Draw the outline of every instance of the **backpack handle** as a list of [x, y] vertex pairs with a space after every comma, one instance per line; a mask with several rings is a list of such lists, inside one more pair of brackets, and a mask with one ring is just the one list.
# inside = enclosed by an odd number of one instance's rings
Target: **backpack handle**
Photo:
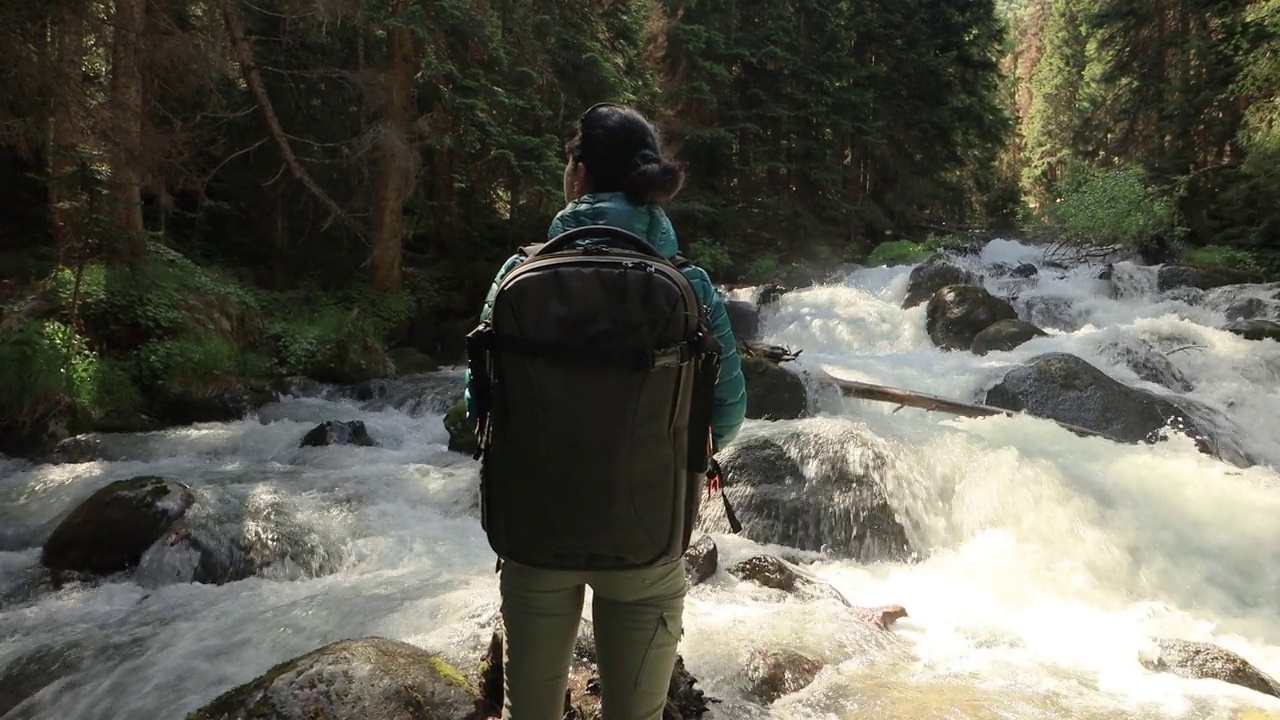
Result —
[[666, 259], [652, 244], [634, 233], [617, 227], [606, 225], [590, 225], [572, 229], [562, 233], [546, 243], [531, 255], [534, 256], [553, 253], [563, 249], [573, 242], [587, 238], [599, 238], [603, 236], [608, 236], [610, 240], [646, 255], [662, 260]]

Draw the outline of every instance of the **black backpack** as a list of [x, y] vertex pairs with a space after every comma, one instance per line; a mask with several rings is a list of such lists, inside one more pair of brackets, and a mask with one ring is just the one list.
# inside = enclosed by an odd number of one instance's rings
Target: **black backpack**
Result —
[[482, 525], [498, 558], [544, 569], [593, 570], [649, 567], [680, 559], [689, 545], [709, 456], [711, 410], [722, 350], [692, 285], [680, 270], [688, 260], [668, 260], [638, 235], [610, 226], [586, 226], [568, 231], [543, 244], [522, 249], [527, 257], [498, 283], [489, 318], [468, 335], [468, 359], [478, 416]]

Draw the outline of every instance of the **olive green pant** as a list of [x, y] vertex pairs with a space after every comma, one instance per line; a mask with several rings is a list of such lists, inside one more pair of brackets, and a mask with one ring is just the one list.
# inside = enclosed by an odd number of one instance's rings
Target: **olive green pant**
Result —
[[593, 622], [599, 668], [603, 720], [661, 720], [680, 638], [686, 583], [683, 561], [640, 570], [579, 572], [543, 570], [504, 561], [501, 571], [502, 614], [505, 631], [504, 654], [504, 720], [562, 720], [569, 667], [581, 617], [586, 585], [593, 587]]

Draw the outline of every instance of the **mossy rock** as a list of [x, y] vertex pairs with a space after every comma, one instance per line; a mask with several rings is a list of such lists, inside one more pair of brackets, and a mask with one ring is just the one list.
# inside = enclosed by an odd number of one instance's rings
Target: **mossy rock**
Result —
[[991, 352], [1004, 351], [1010, 351], [1034, 338], [1048, 336], [1043, 330], [1031, 323], [1014, 318], [1000, 320], [978, 332], [974, 337], [970, 348], [973, 353], [979, 355], [985, 355]]
[[478, 446], [478, 442], [472, 427], [467, 421], [465, 404], [464, 400], [459, 400], [446, 414], [444, 418], [444, 425], [449, 434], [448, 450], [469, 455], [474, 454]]
[[745, 669], [750, 693], [763, 703], [771, 703], [785, 695], [796, 692], [810, 685], [825, 666], [822, 660], [794, 650], [758, 650], [752, 654]]
[[778, 420], [796, 419], [805, 416], [808, 411], [808, 396], [804, 381], [796, 374], [767, 359], [748, 356], [742, 356], [742, 368], [747, 394], [747, 404], [746, 417], [753, 419]]
[[485, 717], [477, 691], [466, 677], [443, 659], [408, 643], [377, 637], [341, 640], [273, 667], [260, 677], [226, 692], [202, 708], [188, 715], [187, 720], [389, 720], [481, 720]]
[[125, 480], [115, 481], [93, 493], [60, 522], [42, 547], [41, 564], [58, 573], [69, 572], [100, 576], [127, 570], [137, 566], [143, 554], [184, 515], [194, 502], [194, 496], [186, 485], [154, 476], [140, 476]]

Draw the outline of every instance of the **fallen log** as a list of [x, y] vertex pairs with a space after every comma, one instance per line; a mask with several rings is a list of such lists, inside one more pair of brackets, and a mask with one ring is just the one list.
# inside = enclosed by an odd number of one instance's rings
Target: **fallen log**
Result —
[[[987, 405], [960, 401], [903, 389], [838, 378], [821, 371], [810, 371], [814, 376], [837, 387], [843, 396], [867, 400], [894, 403], [900, 406], [913, 407], [929, 411], [936, 411], [968, 417], [985, 417], [999, 415], [1014, 417], [1027, 414]], [[1102, 433], [1047, 417], [1028, 415], [1048, 420], [1080, 436], [1111, 438]]]

